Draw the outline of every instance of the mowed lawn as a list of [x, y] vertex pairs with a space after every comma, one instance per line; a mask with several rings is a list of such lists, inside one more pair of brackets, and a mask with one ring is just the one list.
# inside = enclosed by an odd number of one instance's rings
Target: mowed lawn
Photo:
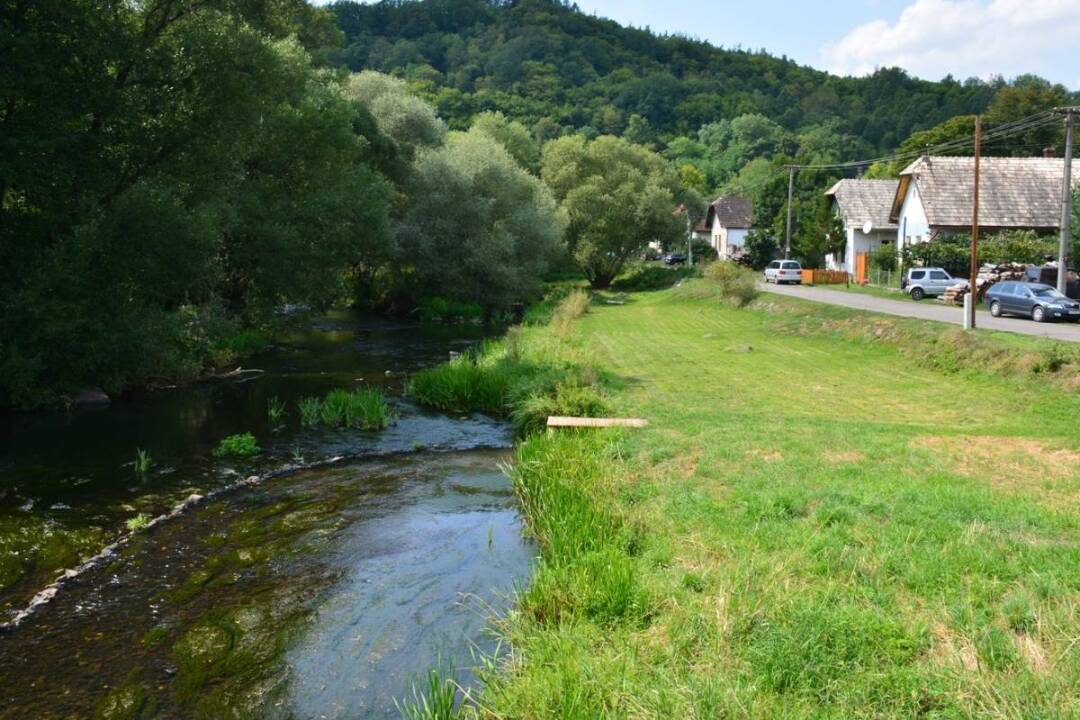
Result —
[[769, 315], [665, 292], [630, 295], [622, 305], [597, 303], [575, 326], [573, 341], [616, 377], [611, 402], [618, 414], [647, 417], [649, 428], [614, 436], [612, 478], [599, 497], [643, 535], [636, 573], [647, 607], [640, 622], [519, 632], [522, 665], [492, 699], [508, 716], [717, 717], [971, 717], [1034, 718], [1080, 717], [1080, 398], [1052, 386], [976, 373], [948, 374], [922, 367], [885, 344], [783, 334]]

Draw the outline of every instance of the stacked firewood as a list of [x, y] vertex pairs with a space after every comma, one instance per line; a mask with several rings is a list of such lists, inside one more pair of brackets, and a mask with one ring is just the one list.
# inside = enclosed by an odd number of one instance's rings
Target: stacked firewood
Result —
[[964, 281], [948, 288], [943, 294], [938, 297], [938, 302], [948, 305], [962, 305], [964, 296], [968, 295], [968, 283]]
[[[985, 264], [980, 267], [976, 280], [977, 296], [977, 301], [981, 302], [984, 298], [986, 291], [996, 283], [1006, 281], [1020, 281], [1026, 278], [1027, 265], [1018, 263], [1003, 263], [1001, 264]], [[969, 282], [960, 280], [956, 285], [950, 287], [938, 298], [939, 302], [950, 305], [962, 305], [964, 298], [969, 292]]]

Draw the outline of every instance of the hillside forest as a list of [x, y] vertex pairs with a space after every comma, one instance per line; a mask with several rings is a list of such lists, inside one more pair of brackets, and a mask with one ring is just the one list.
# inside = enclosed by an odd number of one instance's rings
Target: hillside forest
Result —
[[[696, 221], [719, 193], [750, 194], [762, 256], [771, 252], [784, 222], [788, 164], [821, 165], [884, 157], [851, 169], [826, 168], [799, 172], [793, 206], [795, 251], [810, 263], [827, 253], [832, 220], [821, 194], [836, 179], [859, 171], [890, 178], [903, 168], [891, 155], [969, 137], [975, 113], [992, 129], [1080, 97], [1039, 77], [924, 81], [891, 67], [862, 78], [836, 77], [769, 54], [620, 26], [554, 0], [406, 0], [314, 6], [298, 0], [10, 0], [0, 13], [0, 406], [24, 408], [55, 404], [89, 384], [112, 392], [197, 378], [256, 350], [297, 311], [352, 304], [402, 316], [509, 318], [513, 309], [536, 298], [551, 273], [579, 272], [599, 288], [608, 285], [650, 240], [670, 246], [685, 241], [685, 220], [672, 212], [683, 203]], [[1043, 126], [990, 143], [991, 154], [1028, 155], [1064, 145], [1060, 126]]]

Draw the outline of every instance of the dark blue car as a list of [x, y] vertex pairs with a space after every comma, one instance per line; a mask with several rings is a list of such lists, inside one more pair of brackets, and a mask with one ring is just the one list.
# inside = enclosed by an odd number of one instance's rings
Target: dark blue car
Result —
[[1004, 282], [993, 285], [987, 292], [984, 298], [993, 316], [1000, 317], [1007, 314], [1027, 317], [1037, 322], [1043, 322], [1056, 319], [1080, 322], [1080, 303], [1065, 296], [1049, 285], [1037, 283], [1015, 282]]

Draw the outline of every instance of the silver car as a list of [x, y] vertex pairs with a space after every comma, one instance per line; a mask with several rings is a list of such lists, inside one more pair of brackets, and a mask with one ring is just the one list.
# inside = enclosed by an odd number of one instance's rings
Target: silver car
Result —
[[942, 295], [950, 287], [967, 281], [955, 279], [942, 268], [911, 268], [906, 273], [903, 284], [903, 290], [909, 294], [913, 300], [921, 300], [925, 297]]
[[774, 260], [765, 267], [764, 274], [765, 283], [772, 282], [777, 284], [790, 283], [801, 284], [802, 280], [802, 269], [799, 262], [788, 260]]
[[1002, 282], [994, 285], [987, 291], [985, 299], [993, 316], [999, 317], [1005, 314], [1012, 314], [1030, 318], [1037, 322], [1042, 322], [1053, 319], [1066, 320], [1080, 323], [1080, 303], [1067, 297], [1059, 292], [1053, 287], [1045, 284], [1018, 282]]

